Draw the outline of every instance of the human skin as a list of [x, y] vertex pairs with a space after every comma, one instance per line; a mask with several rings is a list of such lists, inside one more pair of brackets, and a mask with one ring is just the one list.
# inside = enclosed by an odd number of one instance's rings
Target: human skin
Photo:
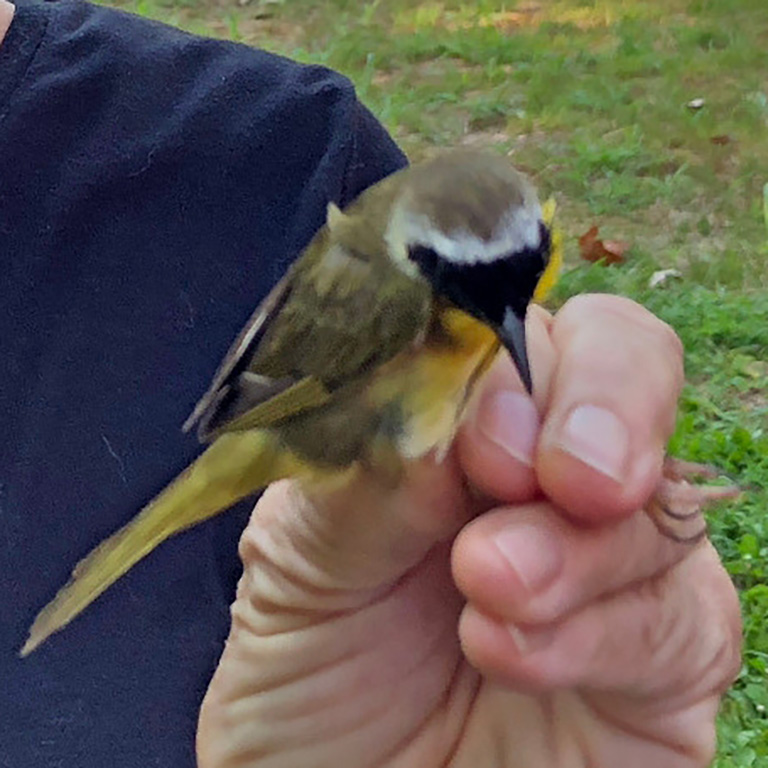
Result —
[[441, 464], [427, 459], [410, 468], [401, 487], [387, 490], [366, 476], [346, 490], [308, 499], [294, 482], [275, 483], [260, 500], [240, 542], [244, 573], [238, 588], [230, 637], [201, 709], [197, 744], [199, 768], [368, 768], [576, 768], [691, 768], [709, 765], [715, 750], [714, 721], [720, 697], [740, 668], [740, 621], [736, 593], [710, 542], [683, 546], [661, 536], [641, 511], [658, 481], [683, 379], [681, 344], [671, 329], [635, 303], [616, 297], [593, 295], [573, 299], [553, 318], [540, 309], [532, 310], [528, 328], [536, 404], [526, 397], [510, 363], [501, 358], [486, 378], [450, 454]]
[[0, 0], [0, 44], [1, 46], [10, 25], [15, 11], [15, 6], [5, 0]]

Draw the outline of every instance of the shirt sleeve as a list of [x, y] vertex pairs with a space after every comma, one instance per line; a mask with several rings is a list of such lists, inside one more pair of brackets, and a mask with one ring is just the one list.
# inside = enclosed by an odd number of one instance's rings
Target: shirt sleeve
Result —
[[353, 143], [350, 153], [340, 199], [340, 203], [342, 207], [352, 201], [365, 189], [406, 164], [406, 159], [391, 137], [370, 111], [362, 103], [356, 102], [352, 117], [353, 133]]
[[0, 632], [0, 676], [11, 695], [0, 697], [0, 741], [4, 761], [15, 768], [66, 765], [82, 768], [193, 767], [197, 709], [229, 628], [229, 607], [240, 570], [236, 544], [253, 502], [171, 539], [126, 576], [61, 633], [23, 663], [16, 656], [33, 616], [64, 582], [76, 561], [131, 517], [201, 450], [195, 439], [179, 429], [241, 325], [324, 220], [328, 200], [345, 203], [370, 184], [403, 166], [405, 157], [358, 99], [348, 79], [321, 67], [304, 66], [245, 46], [192, 36], [136, 16], [76, 0], [16, 0], [17, 13], [0, 51], [0, 349], [3, 362], [0, 397], [4, 436], [0, 444], [0, 590], [5, 600]]

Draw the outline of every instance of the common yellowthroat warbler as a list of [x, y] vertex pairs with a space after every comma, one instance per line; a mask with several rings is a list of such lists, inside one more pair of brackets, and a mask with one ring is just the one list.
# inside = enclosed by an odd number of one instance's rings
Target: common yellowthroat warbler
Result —
[[[210, 386], [183, 428], [195, 427], [210, 447], [122, 529], [103, 542], [75, 567], [71, 579], [37, 617], [21, 655], [26, 655], [76, 616], [131, 567], [172, 534], [203, 521], [280, 478], [295, 477], [306, 483], [342, 483], [362, 467], [395, 482], [403, 463], [449, 447], [472, 388], [502, 345], [507, 349], [527, 390], [532, 388], [523, 327], [529, 302], [542, 298], [554, 282], [561, 262], [561, 240], [552, 223], [554, 204], [540, 205], [531, 184], [501, 157], [460, 150], [400, 171], [367, 190], [343, 212], [330, 203], [325, 223], [293, 266], [256, 310], [225, 357]], [[670, 506], [660, 496], [654, 516], [660, 521]]]

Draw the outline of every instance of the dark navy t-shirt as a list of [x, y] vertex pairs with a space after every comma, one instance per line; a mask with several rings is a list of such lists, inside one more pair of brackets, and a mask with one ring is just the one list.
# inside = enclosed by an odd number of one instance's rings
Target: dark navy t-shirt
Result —
[[348, 81], [324, 69], [302, 66], [243, 46], [196, 38], [133, 16], [71, 0], [52, 3], [17, 0], [17, 13], [0, 51], [0, 591], [0, 767], [5, 768], [192, 768], [197, 709], [221, 650], [239, 569], [235, 546], [252, 504], [246, 504], [166, 543], [119, 582], [80, 617], [25, 661], [16, 656], [36, 611], [52, 597], [78, 559], [127, 520], [201, 449], [179, 429], [242, 323], [322, 222], [329, 199], [344, 205], [363, 188], [405, 164], [402, 154], [356, 98]]

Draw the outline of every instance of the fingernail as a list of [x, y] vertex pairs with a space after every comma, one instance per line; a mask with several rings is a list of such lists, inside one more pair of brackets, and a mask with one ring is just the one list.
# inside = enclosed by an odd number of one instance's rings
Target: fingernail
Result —
[[476, 422], [479, 429], [485, 437], [518, 461], [529, 466], [533, 466], [533, 456], [539, 429], [539, 418], [538, 413], [531, 399], [521, 394], [502, 390], [491, 394], [481, 402]]
[[563, 566], [563, 554], [559, 542], [550, 530], [532, 525], [519, 524], [499, 531], [495, 536], [494, 540], [498, 550], [514, 571], [529, 593], [533, 594], [544, 590], [560, 573]]
[[629, 434], [625, 425], [611, 411], [592, 405], [581, 405], [574, 409], [568, 418], [558, 441], [558, 447], [589, 466], [619, 482], [625, 479], [627, 462], [630, 448]]

